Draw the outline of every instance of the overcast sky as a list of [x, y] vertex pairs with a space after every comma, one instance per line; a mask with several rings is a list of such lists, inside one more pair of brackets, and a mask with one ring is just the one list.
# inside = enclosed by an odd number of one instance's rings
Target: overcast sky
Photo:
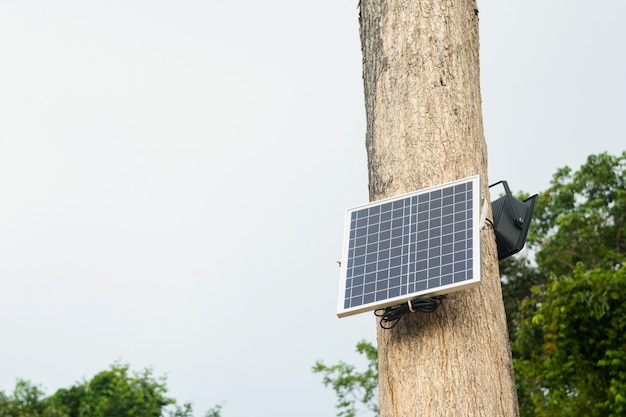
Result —
[[[199, 0], [158, 1], [0, 0], [0, 363], [0, 389], [9, 393], [20, 376], [42, 385], [50, 394], [107, 368], [118, 359], [136, 369], [151, 366], [157, 375], [167, 374], [172, 397], [194, 403], [198, 417], [215, 404], [224, 403], [223, 417], [273, 416], [334, 416], [335, 395], [310, 370], [315, 360], [358, 362], [354, 347], [359, 339], [375, 340], [375, 320], [370, 312], [338, 320], [335, 316], [345, 208], [368, 202], [365, 132], [357, 1]], [[557, 167], [581, 165], [589, 154], [607, 151], [616, 154], [625, 150], [626, 98], [626, 1], [515, 1], [480, 1], [481, 64], [484, 123], [489, 150], [490, 182], [506, 179], [513, 191], [537, 192], [546, 188]]]

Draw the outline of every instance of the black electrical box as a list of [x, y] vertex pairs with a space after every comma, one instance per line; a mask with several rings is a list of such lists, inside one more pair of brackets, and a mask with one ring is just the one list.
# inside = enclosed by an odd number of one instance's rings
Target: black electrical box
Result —
[[498, 259], [502, 260], [519, 252], [524, 246], [530, 226], [532, 215], [538, 199], [538, 195], [534, 195], [523, 201], [518, 200], [512, 196], [510, 190], [506, 181], [500, 181], [490, 186], [490, 188], [501, 183], [503, 184], [506, 194], [502, 197], [492, 202], [493, 224], [496, 236], [496, 240], [498, 253]]

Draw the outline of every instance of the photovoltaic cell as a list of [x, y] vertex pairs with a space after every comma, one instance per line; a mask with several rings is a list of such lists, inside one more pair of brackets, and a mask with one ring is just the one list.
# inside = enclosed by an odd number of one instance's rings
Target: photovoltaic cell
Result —
[[481, 278], [479, 218], [480, 182], [478, 175], [462, 180], [367, 204], [347, 211], [343, 253], [342, 257], [338, 316], [342, 317], [362, 312], [399, 304], [415, 298], [432, 296], [446, 293], [478, 284]]

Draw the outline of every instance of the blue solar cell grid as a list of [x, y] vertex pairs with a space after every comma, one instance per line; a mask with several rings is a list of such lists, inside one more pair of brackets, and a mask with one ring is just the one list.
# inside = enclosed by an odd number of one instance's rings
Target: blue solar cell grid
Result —
[[476, 255], [474, 251], [475, 227], [475, 190], [478, 186], [477, 176], [465, 181], [429, 191], [404, 196], [394, 200], [349, 211], [349, 234], [347, 238], [347, 253], [345, 257], [343, 296], [340, 301], [344, 310], [375, 305], [370, 309], [389, 300], [404, 296], [408, 299], [421, 294], [434, 292], [446, 286], [455, 286], [476, 278], [474, 273]]

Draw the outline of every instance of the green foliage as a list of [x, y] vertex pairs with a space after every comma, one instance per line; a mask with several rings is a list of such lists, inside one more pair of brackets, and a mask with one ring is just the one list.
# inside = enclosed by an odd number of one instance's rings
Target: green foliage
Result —
[[532, 294], [532, 290], [545, 281], [544, 276], [537, 269], [533, 267], [531, 262], [527, 257], [521, 256], [514, 256], [503, 260], [500, 264], [500, 271], [502, 278], [502, 291], [509, 332], [509, 337], [511, 341], [515, 340], [516, 334], [515, 330], [518, 328], [522, 318], [520, 310], [522, 301]]
[[557, 170], [548, 190], [541, 193], [527, 242], [534, 259], [515, 258], [501, 264], [503, 295], [509, 321], [521, 416], [611, 416], [626, 415], [625, 401], [626, 385], [626, 340], [623, 330], [626, 312], [621, 306], [624, 298], [624, 270], [626, 255], [626, 153], [616, 157], [605, 153], [590, 156], [576, 173], [567, 167]]
[[205, 417], [220, 417], [221, 415], [221, 411], [222, 407], [221, 405], [217, 405], [210, 409], [209, 409], [205, 415]]
[[174, 402], [165, 397], [166, 391], [165, 379], [161, 378], [157, 379], [153, 378], [151, 370], [148, 369], [130, 376], [127, 365], [113, 365], [110, 370], [102, 372], [94, 376], [91, 380], [69, 390], [60, 389], [55, 395], [58, 405], [67, 409], [71, 417], [89, 416], [94, 417], [157, 417], [161, 415], [162, 408]]
[[541, 194], [530, 238], [530, 244], [540, 248], [536, 255], [537, 265], [542, 272], [558, 276], [571, 274], [581, 261], [588, 269], [611, 268], [624, 262], [626, 247], [626, 152], [619, 156], [612, 156], [605, 153], [589, 156], [586, 163], [576, 172], [567, 167], [559, 169], [552, 179], [551, 187]]
[[[59, 389], [54, 395], [46, 397], [43, 390], [27, 381], [19, 380], [11, 397], [0, 391], [0, 417], [159, 417], [167, 415], [171, 417], [193, 417], [193, 408], [191, 404], [177, 405], [175, 400], [166, 396], [167, 390], [165, 377], [156, 378], [149, 368], [140, 372], [130, 373], [128, 365], [114, 364], [110, 369], [99, 373], [90, 380], [78, 383], [66, 389]], [[221, 406], [216, 406], [207, 412], [206, 417], [220, 417]]]
[[626, 306], [623, 302], [626, 291], [626, 268], [586, 270], [584, 264], [580, 263], [570, 276], [555, 277], [547, 287], [533, 296], [531, 302], [539, 306], [534, 314], [523, 321], [513, 348], [519, 355], [514, 361], [518, 384], [527, 398], [522, 415], [561, 416], [579, 415], [605, 417], [626, 415], [626, 340], [624, 332], [626, 328]]
[[[626, 152], [619, 156], [612, 156], [604, 153], [589, 156], [585, 164], [575, 173], [568, 166], [557, 170], [548, 189], [540, 193], [526, 245], [529, 249], [531, 259], [520, 256], [509, 258], [500, 264], [503, 285], [502, 289], [509, 327], [510, 338], [514, 341], [520, 321], [521, 304], [531, 296], [530, 289], [534, 286], [545, 286], [552, 276], [571, 275], [580, 261], [589, 269], [612, 268], [626, 260]], [[533, 313], [526, 308], [525, 315]]]
[[355, 417], [360, 411], [357, 405], [361, 405], [375, 417], [379, 416], [377, 389], [378, 385], [378, 356], [376, 347], [366, 341], [362, 341], [357, 344], [356, 350], [359, 354], [364, 355], [367, 360], [367, 366], [365, 371], [360, 372], [352, 365], [341, 362], [329, 367], [318, 360], [313, 367], [313, 373], [322, 373], [324, 376], [322, 381], [325, 386], [331, 386], [336, 393], [338, 414], [339, 417]]
[[18, 380], [12, 396], [7, 396], [0, 390], [0, 417], [69, 417], [61, 410], [57, 409], [51, 401], [45, 398], [45, 394], [41, 388], [32, 384], [28, 381], [24, 380]]

